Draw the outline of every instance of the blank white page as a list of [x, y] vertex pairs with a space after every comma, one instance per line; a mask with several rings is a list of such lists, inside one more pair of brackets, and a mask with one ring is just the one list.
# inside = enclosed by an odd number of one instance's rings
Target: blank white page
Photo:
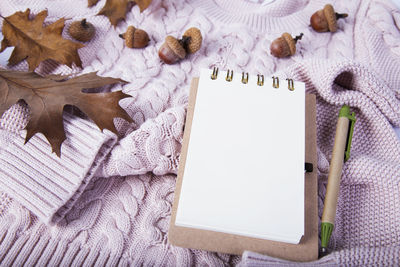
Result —
[[203, 69], [200, 76], [182, 185], [175, 224], [179, 226], [208, 230], [297, 244], [304, 233], [304, 178], [305, 146], [305, 83], [294, 82], [295, 90], [289, 91], [287, 80], [280, 80], [280, 88], [272, 88], [272, 79], [266, 78], [263, 86], [257, 86], [257, 76], [250, 76], [247, 84], [241, 83], [241, 73], [235, 73], [231, 82], [225, 81], [226, 73], [221, 70], [216, 81], [210, 78], [212, 70]]

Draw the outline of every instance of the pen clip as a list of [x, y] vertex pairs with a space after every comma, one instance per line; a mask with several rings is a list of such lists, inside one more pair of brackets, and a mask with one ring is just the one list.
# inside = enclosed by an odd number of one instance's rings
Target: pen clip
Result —
[[344, 157], [344, 162], [346, 162], [350, 157], [350, 152], [353, 134], [354, 130], [354, 126], [356, 121], [355, 112], [352, 112], [350, 115], [350, 111], [349, 106], [345, 105], [344, 104], [340, 111], [339, 116], [340, 117], [345, 117], [349, 119], [349, 123], [350, 123], [348, 131], [346, 145]]

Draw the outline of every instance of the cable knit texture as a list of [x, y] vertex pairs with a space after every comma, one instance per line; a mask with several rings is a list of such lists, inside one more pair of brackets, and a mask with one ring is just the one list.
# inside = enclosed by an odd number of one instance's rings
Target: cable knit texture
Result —
[[[242, 257], [174, 247], [168, 244], [167, 235], [182, 137], [189, 85], [192, 78], [199, 75], [200, 67], [228, 69], [268, 75], [274, 73], [306, 82], [307, 91], [317, 95], [317, 129], [319, 193], [318, 197], [321, 217], [337, 114], [342, 103], [354, 108], [358, 119], [355, 130], [350, 160], [344, 166], [335, 228], [329, 246], [333, 252], [320, 260], [305, 264], [326, 266], [345, 265], [399, 265], [400, 221], [399, 217], [400, 145], [392, 126], [400, 127], [400, 30], [400, 12], [387, 1], [334, 1], [335, 10], [349, 14], [348, 18], [339, 20], [337, 33], [316, 33], [308, 26], [310, 16], [328, 2], [323, 0], [277, 0], [265, 5], [260, 1], [193, 0], [155, 0], [142, 14], [136, 5], [127, 14], [126, 20], [114, 28], [105, 16], [95, 16], [107, 0], [100, 0], [96, 6], [88, 9], [86, 0], [77, 0], [72, 7], [70, 1], [20, 0], [0, 2], [0, 15], [7, 16], [29, 7], [34, 14], [48, 8], [48, 23], [66, 16], [66, 28], [74, 20], [85, 18], [97, 27], [96, 36], [79, 51], [83, 64], [83, 69], [44, 62], [35, 70], [41, 74], [79, 74], [97, 71], [99, 75], [121, 78], [130, 83], [116, 86], [111, 90], [121, 90], [132, 96], [119, 102], [135, 122], [130, 124], [120, 119], [115, 119], [118, 137], [107, 131], [101, 132], [92, 122], [71, 110], [65, 110], [64, 122], [67, 138], [63, 145], [61, 158], [55, 157], [43, 136], [38, 135], [23, 146], [24, 127], [30, 114], [25, 104], [19, 103], [10, 108], [0, 119], [0, 266], [78, 266], [82, 265], [109, 266], [226, 266], [239, 264], [243, 266], [290, 266], [298, 264], [246, 251]], [[160, 63], [157, 52], [167, 35], [178, 37], [189, 27], [198, 27], [203, 35], [203, 45], [199, 51], [174, 65]], [[294, 35], [304, 32], [304, 38], [297, 43], [297, 53], [290, 58], [276, 59], [269, 54], [270, 43], [286, 31]], [[129, 24], [145, 29], [151, 38], [149, 45], [143, 49], [126, 48], [117, 34], [124, 32]], [[8, 69], [27, 70], [27, 62], [21, 63]], [[62, 36], [70, 38], [65, 30]]]

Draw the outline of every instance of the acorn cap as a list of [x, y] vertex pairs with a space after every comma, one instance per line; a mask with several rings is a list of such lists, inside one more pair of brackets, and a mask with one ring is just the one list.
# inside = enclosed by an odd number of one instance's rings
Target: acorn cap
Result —
[[125, 39], [125, 42], [128, 47], [132, 48], [133, 46], [134, 34], [136, 30], [137, 29], [133, 26], [128, 26], [128, 27], [125, 33], [120, 36], [124, 39]]
[[84, 19], [80, 21], [76, 21], [72, 22], [68, 30], [69, 35], [75, 39], [82, 42], [86, 42], [90, 41], [93, 37], [95, 33], [95, 27], [90, 23], [85, 20], [87, 19]]
[[185, 31], [183, 37], [190, 37], [190, 39], [187, 46], [186, 51], [191, 54], [196, 52], [200, 49], [202, 42], [202, 37], [201, 33], [199, 29], [195, 27], [192, 27]]
[[335, 12], [333, 6], [330, 4], [326, 4], [324, 7], [323, 11], [328, 24], [329, 31], [332, 32], [336, 32], [337, 30], [337, 21]]
[[119, 36], [124, 39], [125, 39], [125, 43], [127, 47], [132, 48], [142, 48], [147, 46], [150, 39], [146, 31], [136, 28], [133, 26], [129, 26], [124, 34], [120, 34]]
[[296, 51], [296, 43], [292, 37], [289, 33], [286, 32], [282, 34], [282, 38], [284, 39], [289, 47], [290, 53], [290, 55], [294, 55]]
[[168, 46], [180, 59], [184, 59], [186, 56], [186, 52], [182, 45], [179, 42], [175, 37], [171, 36], [167, 36], [165, 39], [165, 42]]

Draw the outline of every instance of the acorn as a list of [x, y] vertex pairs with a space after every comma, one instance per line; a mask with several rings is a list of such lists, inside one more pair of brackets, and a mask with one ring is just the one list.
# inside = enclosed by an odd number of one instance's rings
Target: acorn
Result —
[[118, 36], [125, 40], [125, 43], [127, 47], [132, 48], [142, 48], [147, 46], [149, 41], [150, 41], [148, 34], [144, 30], [138, 29], [133, 26], [129, 26], [124, 34], [121, 34]]
[[200, 49], [202, 42], [202, 36], [200, 31], [198, 28], [192, 27], [185, 31], [184, 35], [179, 40], [171, 36], [167, 36], [164, 43], [159, 50], [159, 56], [164, 62], [168, 64], [172, 64], [176, 62], [181, 59], [185, 58], [187, 54], [191, 54], [196, 52]]
[[187, 53], [192, 54], [196, 52], [200, 49], [202, 42], [202, 36], [200, 31], [198, 28], [192, 27], [185, 31], [181, 41], [182, 45], [186, 51]]
[[171, 36], [167, 36], [163, 45], [160, 47], [159, 52], [159, 56], [164, 62], [168, 64], [172, 64], [176, 62], [181, 59], [184, 59], [186, 56], [186, 52], [184, 48], [180, 42], [175, 37]]
[[326, 4], [323, 9], [317, 11], [312, 15], [310, 19], [310, 23], [313, 29], [318, 32], [325, 32], [329, 31], [332, 32], [336, 32], [337, 30], [337, 20], [341, 18], [345, 18], [349, 15], [344, 13], [340, 14], [335, 12], [333, 6], [330, 4]]
[[76, 21], [72, 22], [67, 32], [71, 35], [70, 36], [77, 40], [82, 42], [86, 42], [90, 41], [93, 37], [95, 33], [95, 27], [90, 23], [85, 20], [87, 19], [84, 19], [80, 21]]
[[282, 34], [282, 36], [276, 39], [271, 43], [270, 50], [272, 55], [276, 57], [281, 58], [291, 56], [295, 54], [296, 50], [296, 44], [299, 39], [300, 41], [303, 35], [303, 33], [302, 32], [299, 36], [295, 36], [294, 40], [290, 34], [286, 32]]

